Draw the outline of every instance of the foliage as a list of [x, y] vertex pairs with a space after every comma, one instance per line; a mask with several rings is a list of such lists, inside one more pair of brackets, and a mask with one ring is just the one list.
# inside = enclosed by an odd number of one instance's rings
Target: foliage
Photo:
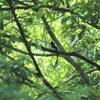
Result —
[[0, 3], [0, 96], [0, 100], [99, 100], [100, 96], [100, 52], [99, 54], [100, 48], [100, 36], [99, 32], [100, 28], [100, 5], [99, 0], [41, 0], [1, 0]]

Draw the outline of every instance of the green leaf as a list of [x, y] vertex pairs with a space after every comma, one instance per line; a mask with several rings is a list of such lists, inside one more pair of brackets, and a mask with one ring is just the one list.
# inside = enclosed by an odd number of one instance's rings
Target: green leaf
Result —
[[39, 9], [36, 15], [38, 21], [40, 18], [41, 18], [44, 12], [44, 9]]

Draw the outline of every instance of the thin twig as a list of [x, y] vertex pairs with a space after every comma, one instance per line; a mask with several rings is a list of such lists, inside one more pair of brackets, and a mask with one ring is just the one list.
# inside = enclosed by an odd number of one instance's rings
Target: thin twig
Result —
[[[66, 83], [74, 79], [79, 76], [80, 78], [80, 74], [74, 74], [72, 75], [67, 79], [62, 83]], [[88, 74], [97, 70], [95, 67], [94, 69], [92, 69], [88, 71], [85, 72], [85, 74]]]

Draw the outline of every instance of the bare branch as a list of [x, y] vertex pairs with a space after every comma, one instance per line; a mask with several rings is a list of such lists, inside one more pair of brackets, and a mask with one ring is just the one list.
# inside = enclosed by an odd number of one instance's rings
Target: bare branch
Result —
[[[63, 52], [66, 52], [63, 47], [58, 40], [51, 29], [45, 17], [43, 16], [42, 15], [42, 20], [44, 23], [48, 32], [48, 33], [57, 46], [59, 48], [57, 49]], [[88, 85], [90, 83], [88, 77], [85, 75], [83, 70], [79, 67], [78, 68], [79, 65], [70, 57], [64, 55], [63, 57], [67, 60], [65, 61], [68, 61], [80, 74], [80, 75], [86, 83]], [[58, 54], [59, 54], [59, 53], [58, 52]]]
[[24, 32], [22, 27], [18, 19], [17, 19], [15, 11], [12, 5], [12, 2], [9, 0], [7, 0], [8, 3], [11, 9], [11, 11], [14, 17], [16, 23], [18, 27], [22, 38], [28, 52], [34, 64], [37, 71], [37, 74], [36, 74], [41, 80], [41, 82], [42, 80], [44, 84], [53, 92], [55, 97], [56, 97], [60, 100], [63, 98], [61, 97], [60, 97], [58, 93], [51, 85], [44, 77], [40, 69], [39, 68], [39, 67], [33, 55], [32, 54], [30, 47], [28, 44], [28, 41], [26, 40]]
[[[91, 60], [90, 60], [87, 58], [75, 52], [67, 52], [57, 51], [57, 52], [59, 55], [70, 56], [74, 56], [79, 58], [83, 60], [84, 61], [85, 61], [90, 64], [94, 66], [100, 71], [100, 65], [99, 65]], [[54, 50], [42, 47], [42, 49], [49, 52], [56, 53], [56, 51], [57, 50]]]
[[[80, 77], [80, 74], [75, 74], [71, 75], [68, 79], [63, 82], [64, 83], [66, 83], [76, 78], [76, 77]], [[92, 72], [96, 71], [98, 69], [94, 68], [96, 69], [92, 69], [90, 70], [85, 72], [85, 74], [90, 74]]]

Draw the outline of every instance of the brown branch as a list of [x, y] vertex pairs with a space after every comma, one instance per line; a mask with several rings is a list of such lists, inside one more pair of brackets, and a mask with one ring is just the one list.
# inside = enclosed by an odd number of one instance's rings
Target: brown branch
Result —
[[[74, 56], [79, 58], [83, 60], [84, 61], [85, 61], [90, 64], [94, 66], [99, 70], [100, 70], [100, 65], [98, 65], [98, 64], [94, 62], [79, 54], [75, 52], [69, 52], [56, 51], [57, 50], [47, 48], [42, 46], [41, 47], [43, 51], [47, 51], [52, 53], [54, 54], [42, 54], [32, 53], [32, 55], [37, 56], [47, 57], [52, 56], [56, 56], [56, 53], [58, 52], [58, 55], [61, 56]], [[29, 53], [21, 50], [13, 47], [11, 46], [6, 45], [6, 47], [10, 48], [10, 49], [18, 52], [24, 54], [29, 55]], [[6, 55], [7, 57], [12, 59], [14, 58], [12, 58], [8, 55]], [[3, 53], [3, 55], [4, 55], [4, 54]]]
[[[80, 74], [74, 74], [72, 75], [68, 78], [68, 79], [63, 82], [64, 84], [72, 80], [77, 77], [80, 77]], [[85, 74], [88, 74], [97, 70], [96, 67], [95, 69], [91, 69], [91, 70], [85, 72]]]
[[17, 76], [21, 78], [22, 78], [22, 82], [25, 83], [23, 82], [35, 83], [27, 77], [25, 77], [25, 78], [16, 71], [16, 69], [12, 68], [12, 70], [15, 74]]
[[[28, 55], [29, 55], [29, 53], [19, 49], [13, 47], [8, 45], [4, 45], [9, 48], [10, 48], [10, 49], [23, 54]], [[40, 53], [42, 54], [36, 53], [32, 53], [33, 56], [40, 56], [45, 57], [56, 56], [56, 54], [55, 53], [49, 54], [44, 54]]]
[[[84, 20], [84, 16], [82, 16], [79, 14], [75, 12], [69, 8], [65, 8], [61, 7], [63, 8], [59, 7], [55, 7], [52, 5], [41, 5], [35, 6], [26, 4], [22, 2], [18, 1], [20, 4], [25, 5], [23, 6], [18, 6], [13, 8], [16, 9], [25, 9], [23, 10], [31, 9], [35, 11], [37, 11], [41, 8], [47, 8], [51, 9], [55, 11], [58, 11], [62, 13], [69, 12], [71, 14], [77, 15], [83, 22], [88, 24], [97, 29], [100, 29], [100, 26], [99, 26], [94, 23], [95, 24], [88, 22], [90, 21]], [[2, 9], [1, 7], [0, 11], [7, 11], [12, 9], [10, 8], [3, 8], [1, 5]]]
[[35, 59], [32, 54], [31, 49], [30, 51], [30, 46], [28, 45], [28, 41], [26, 40], [24, 32], [22, 27], [18, 19], [17, 19], [15, 11], [12, 5], [12, 2], [9, 0], [7, 0], [8, 3], [11, 9], [12, 13], [14, 17], [14, 19], [18, 27], [22, 38], [28, 52], [31, 58], [32, 59], [36, 69], [38, 72], [38, 74], [39, 72], [41, 76], [42, 74]]
[[56, 51], [59, 55], [68, 56], [74, 56], [79, 58], [84, 61], [85, 61], [90, 64], [94, 66], [100, 71], [100, 65], [99, 65], [96, 63], [81, 55], [75, 52], [66, 52], [58, 51], [51, 49], [47, 49], [49, 48], [42, 47], [43, 50], [57, 54], [56, 53]]
[[[43, 15], [42, 17], [42, 21], [43, 21], [48, 32], [48, 33], [57, 46], [59, 48], [57, 49], [63, 52], [66, 52], [63, 47], [58, 40], [51, 29], [50, 26], [47, 21], [45, 17]], [[67, 61], [80, 73], [80, 75], [87, 85], [90, 83], [88, 77], [83, 73], [85, 72], [81, 69], [80, 65], [75, 62], [72, 58], [67, 56], [63, 56], [66, 60]]]
[[[81, 100], [88, 100], [88, 96], [86, 95], [81, 95]], [[75, 95], [77, 93], [69, 91], [68, 90], [63, 92], [65, 94], [74, 94]]]
[[[63, 56], [61, 55], [66, 56], [74, 56], [79, 58], [83, 60], [84, 61], [85, 61], [90, 64], [94, 66], [99, 70], [100, 70], [100, 65], [98, 65], [98, 64], [94, 62], [79, 54], [75, 52], [66, 52], [58, 51], [59, 56]], [[43, 51], [47, 51], [52, 53], [54, 54], [40, 54], [32, 53], [32, 55], [37, 56], [46, 56], [47, 57], [52, 56], [56, 56], [57, 51], [52, 49], [51, 49], [41, 46], [41, 47]], [[29, 55], [30, 54], [26, 52], [19, 49], [15, 48], [11, 46], [6, 45], [6, 47], [8, 47], [12, 50], [16, 51], [23, 54]]]
[[[88, 24], [97, 29], [100, 29], [100, 26], [99, 26], [95, 24], [93, 24], [86, 20], [84, 20], [84, 16], [82, 16], [79, 14], [75, 12], [69, 8], [65, 8], [61, 7], [63, 8], [59, 7], [55, 7], [52, 5], [40, 5], [33, 7], [33, 5], [29, 5], [22, 3], [22, 4], [26, 6], [18, 6], [13, 9], [25, 9], [23, 10], [31, 9], [35, 11], [37, 11], [41, 8], [47, 8], [51, 9], [55, 11], [58, 11], [62, 13], [69, 12], [71, 14], [77, 15], [83, 22]], [[10, 8], [3, 8], [3, 6], [0, 10], [1, 11], [7, 11], [12, 9]]]
[[24, 32], [22, 27], [18, 19], [17, 19], [15, 11], [12, 5], [12, 4], [11, 0], [7, 0], [8, 3], [11, 9], [11, 11], [14, 17], [16, 23], [18, 27], [22, 38], [28, 52], [34, 64], [37, 71], [37, 74], [36, 74], [43, 82], [51, 91], [52, 89], [52, 93], [53, 92], [55, 97], [56, 97], [60, 100], [63, 98], [61, 97], [60, 97], [58, 93], [51, 85], [44, 77], [40, 69], [39, 68], [37, 63], [33, 55], [32, 54], [32, 53], [28, 44], [28, 41], [26, 40]]

